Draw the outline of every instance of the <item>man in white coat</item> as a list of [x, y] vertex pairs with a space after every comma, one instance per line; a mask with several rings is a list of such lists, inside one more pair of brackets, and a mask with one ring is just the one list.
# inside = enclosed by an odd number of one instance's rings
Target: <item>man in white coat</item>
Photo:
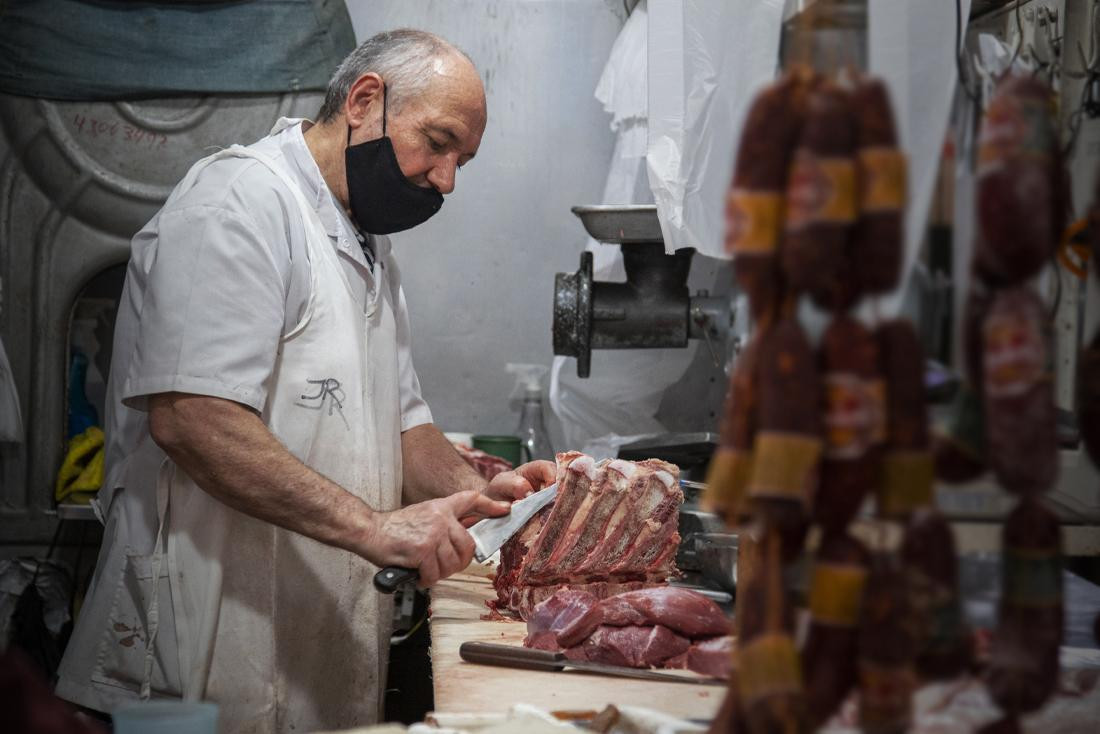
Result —
[[57, 694], [98, 712], [146, 697], [213, 700], [220, 705], [220, 730], [229, 732], [312, 731], [373, 723], [379, 716], [392, 609], [371, 585], [379, 566], [414, 567], [426, 587], [466, 566], [474, 549], [462, 521], [508, 512], [508, 503], [553, 480], [553, 464], [537, 461], [485, 483], [431, 423], [410, 358], [408, 312], [386, 234], [414, 226], [434, 214], [454, 187], [456, 169], [475, 156], [487, 121], [483, 86], [469, 58], [436, 35], [407, 30], [375, 35], [350, 55], [333, 76], [317, 122], [281, 119], [269, 136], [248, 147], [233, 146], [195, 164], [158, 214], [135, 237], [118, 319], [109, 388], [107, 477], [98, 502], [107, 527], [93, 583], [60, 669]]

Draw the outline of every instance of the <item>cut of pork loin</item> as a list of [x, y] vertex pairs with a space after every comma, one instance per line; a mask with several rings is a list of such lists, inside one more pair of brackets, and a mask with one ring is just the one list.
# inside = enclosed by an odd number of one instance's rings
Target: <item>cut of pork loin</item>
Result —
[[598, 462], [579, 452], [558, 453], [558, 494], [554, 503], [534, 518], [501, 549], [501, 564], [493, 584], [498, 594], [497, 607], [511, 609], [526, 619], [536, 605], [564, 586], [589, 592], [599, 599], [633, 589], [663, 584], [678, 573], [674, 561], [680, 538], [677, 531], [678, 511], [684, 497], [678, 485], [679, 469], [674, 465], [654, 459], [637, 462], [614, 460]]

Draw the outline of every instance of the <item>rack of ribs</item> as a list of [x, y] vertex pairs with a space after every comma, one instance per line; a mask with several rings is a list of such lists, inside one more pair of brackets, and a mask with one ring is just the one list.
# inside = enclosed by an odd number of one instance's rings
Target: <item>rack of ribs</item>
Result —
[[511, 610], [526, 620], [534, 607], [563, 587], [587, 592], [599, 600], [627, 591], [663, 585], [679, 574], [674, 561], [679, 542], [678, 515], [683, 499], [677, 466], [653, 458], [635, 463], [616, 459], [599, 462], [579, 452], [565, 452], [557, 455], [558, 494], [554, 502], [537, 515], [501, 549], [501, 563], [493, 583], [498, 595], [495, 607]]

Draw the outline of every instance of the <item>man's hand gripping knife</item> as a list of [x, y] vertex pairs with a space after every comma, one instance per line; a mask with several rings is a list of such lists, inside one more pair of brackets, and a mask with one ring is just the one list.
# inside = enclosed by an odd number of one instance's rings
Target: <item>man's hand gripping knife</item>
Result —
[[418, 426], [401, 434], [405, 476], [404, 495], [407, 506], [391, 512], [380, 512], [299, 461], [273, 436], [256, 413], [241, 404], [217, 398], [177, 393], [164, 393], [150, 397], [150, 431], [155, 442], [202, 489], [232, 508], [321, 542], [353, 552], [376, 565], [417, 568], [421, 586], [427, 587], [469, 565], [475, 546], [465, 528], [482, 518], [507, 514], [510, 501], [521, 498], [554, 480], [554, 465], [549, 462], [533, 462], [504, 473], [488, 484], [467, 465], [433, 425]]

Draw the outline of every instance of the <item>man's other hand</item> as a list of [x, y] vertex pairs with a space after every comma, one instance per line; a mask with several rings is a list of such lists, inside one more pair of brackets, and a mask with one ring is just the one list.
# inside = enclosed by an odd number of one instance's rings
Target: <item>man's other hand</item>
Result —
[[389, 513], [375, 513], [365, 555], [372, 563], [381, 567], [394, 566], [417, 569], [419, 573], [419, 586], [428, 587], [468, 566], [474, 554], [474, 542], [458, 519], [474, 515], [488, 517], [508, 514], [508, 503], [491, 500], [488, 496], [468, 489], [440, 499], [424, 501]]
[[525, 498], [535, 491], [553, 483], [556, 477], [556, 467], [554, 463], [546, 460], [537, 460], [522, 465], [511, 471], [503, 472], [495, 476], [489, 483], [484, 491], [484, 495], [493, 500], [509, 502]]

